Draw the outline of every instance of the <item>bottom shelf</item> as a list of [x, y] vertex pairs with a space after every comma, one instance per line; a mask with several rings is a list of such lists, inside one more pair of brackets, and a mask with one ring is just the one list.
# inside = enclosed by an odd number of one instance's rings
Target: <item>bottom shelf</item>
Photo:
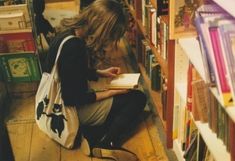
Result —
[[209, 150], [213, 156], [216, 161], [230, 161], [231, 159], [230, 155], [227, 151], [225, 146], [222, 141], [223, 140], [218, 139], [216, 135], [209, 127], [208, 123], [202, 123], [199, 121], [195, 121], [195, 123], [199, 131]]
[[153, 102], [154, 106], [157, 111], [162, 123], [163, 123], [164, 130], [165, 128], [166, 130], [166, 122], [163, 118], [163, 109], [164, 111], [161, 101], [161, 93], [154, 91], [151, 89], [151, 82], [147, 75], [145, 71], [145, 69], [142, 64], [138, 63], [140, 64], [138, 64], [142, 75], [147, 87], [151, 98]]

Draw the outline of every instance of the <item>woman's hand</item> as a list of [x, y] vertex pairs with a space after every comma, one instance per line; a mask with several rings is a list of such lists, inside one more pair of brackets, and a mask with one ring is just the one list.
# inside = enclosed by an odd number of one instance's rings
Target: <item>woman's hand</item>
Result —
[[121, 70], [119, 67], [112, 67], [102, 70], [97, 70], [98, 75], [102, 77], [106, 77], [113, 78], [120, 74]]

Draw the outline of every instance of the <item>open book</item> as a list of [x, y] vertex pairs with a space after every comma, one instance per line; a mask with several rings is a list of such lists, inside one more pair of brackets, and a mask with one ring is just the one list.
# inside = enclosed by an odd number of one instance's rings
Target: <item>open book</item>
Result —
[[109, 89], [128, 89], [137, 88], [138, 86], [138, 82], [140, 75], [140, 73], [123, 73], [125, 74], [121, 74], [117, 76], [117, 77], [112, 80], [108, 86]]

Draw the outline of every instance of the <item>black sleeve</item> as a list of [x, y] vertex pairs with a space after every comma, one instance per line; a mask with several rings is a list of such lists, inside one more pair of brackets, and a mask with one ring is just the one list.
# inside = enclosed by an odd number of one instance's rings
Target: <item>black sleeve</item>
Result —
[[62, 97], [64, 101], [65, 105], [78, 106], [93, 102], [95, 102], [96, 98], [96, 94], [88, 88], [88, 80], [91, 78], [95, 78], [96, 73], [95, 69], [89, 69], [88, 66], [87, 53], [85, 45], [83, 41], [77, 38], [73, 38], [65, 42], [65, 43], [61, 51], [61, 54], [58, 61], [58, 69], [59, 75], [61, 82], [61, 87]]
[[96, 69], [90, 68], [88, 68], [88, 80], [95, 81], [97, 81], [99, 77], [98, 76], [97, 71], [96, 73]]

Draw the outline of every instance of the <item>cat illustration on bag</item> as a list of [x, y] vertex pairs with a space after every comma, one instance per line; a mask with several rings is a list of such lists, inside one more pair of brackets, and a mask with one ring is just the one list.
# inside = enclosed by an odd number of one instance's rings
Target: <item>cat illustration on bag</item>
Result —
[[37, 120], [39, 120], [42, 114], [44, 114], [48, 117], [51, 117], [51, 121], [50, 123], [51, 129], [54, 133], [58, 133], [58, 137], [62, 138], [61, 137], [61, 135], [64, 129], [64, 120], [67, 121], [67, 120], [63, 114], [62, 113], [62, 105], [58, 104], [54, 104], [53, 111], [53, 113], [48, 114], [44, 112], [44, 108], [46, 108], [48, 104], [49, 100], [49, 98], [48, 100], [46, 96], [38, 105], [37, 110]]
[[44, 115], [44, 108], [46, 108], [49, 102], [49, 100], [46, 95], [44, 99], [43, 100], [43, 101], [40, 102], [37, 107], [37, 119], [38, 121], [43, 113]]

